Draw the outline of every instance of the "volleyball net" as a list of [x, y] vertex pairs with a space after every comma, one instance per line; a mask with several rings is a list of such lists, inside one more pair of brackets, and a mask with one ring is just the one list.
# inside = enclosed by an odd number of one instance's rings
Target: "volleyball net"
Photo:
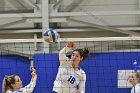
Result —
[[[128, 78], [130, 73], [134, 71], [134, 67], [133, 64], [135, 60], [139, 66], [140, 62], [140, 37], [104, 37], [100, 38], [59, 38], [57, 43], [53, 43], [50, 45], [42, 39], [1, 39], [0, 42], [0, 81], [2, 84], [2, 80], [5, 75], [15, 74], [19, 74], [20, 75], [23, 82], [23, 85], [29, 84], [30, 76], [29, 68], [30, 64], [30, 59], [33, 59], [34, 63], [33, 63], [38, 75], [37, 84], [34, 93], [53, 93], [52, 91], [53, 83], [56, 77], [58, 71], [59, 63], [58, 54], [61, 49], [65, 46], [67, 41], [71, 41], [75, 43], [75, 49], [78, 48], [88, 48], [91, 54], [89, 58], [82, 63], [81, 62], [80, 66], [85, 72], [87, 77], [86, 82], [85, 93], [100, 93], [104, 92], [111, 93], [123, 93], [130, 92], [131, 84], [130, 86]], [[139, 70], [139, 68], [136, 69]]]

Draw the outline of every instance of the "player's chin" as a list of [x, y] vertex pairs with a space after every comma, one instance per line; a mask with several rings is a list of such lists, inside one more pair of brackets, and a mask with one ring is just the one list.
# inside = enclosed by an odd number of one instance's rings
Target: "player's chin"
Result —
[[129, 81], [129, 83], [133, 85], [133, 81]]
[[20, 88], [22, 88], [24, 86], [21, 84]]

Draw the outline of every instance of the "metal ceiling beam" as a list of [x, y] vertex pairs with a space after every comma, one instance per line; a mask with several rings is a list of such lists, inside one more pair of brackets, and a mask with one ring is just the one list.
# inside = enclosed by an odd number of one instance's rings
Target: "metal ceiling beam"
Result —
[[58, 0], [53, 6], [54, 9], [59, 6], [62, 2], [64, 0]]
[[[140, 12], [140, 0], [138, 0], [138, 9]], [[138, 16], [139, 24], [140, 26], [140, 16]]]
[[[21, 3], [19, 1], [21, 0], [17, 1], [19, 0], [7, 0], [8, 2], [14, 6], [14, 8], [19, 9], [19, 6], [24, 8], [25, 10], [25, 6]], [[8, 8], [8, 10], [9, 10], [9, 9]]]
[[[89, 13], [85, 12], [61, 12], [53, 13], [55, 12], [51, 13], [50, 13], [49, 17], [53, 17], [51, 18], [56, 17], [64, 17], [79, 16], [88, 16], [92, 15], [99, 16], [112, 16], [127, 15], [139, 15], [140, 13], [140, 11], [138, 10], [134, 11], [96, 11], [92, 12], [91, 10], [91, 13], [90, 11], [87, 12], [90, 12], [90, 15]], [[39, 13], [14, 13], [12, 14], [0, 14], [0, 18], [3, 17], [3, 18], [8, 17], [41, 17], [41, 14]]]
[[[30, 0], [24, 0], [25, 3], [33, 7], [38, 10], [40, 8], [37, 6], [38, 5], [34, 3]], [[21, 1], [23, 0], [19, 0]]]
[[[42, 29], [28, 29], [22, 28], [24, 29], [17, 29], [16, 31], [16, 28], [12, 30], [12, 28], [10, 29], [11, 28], [7, 29], [0, 29], [0, 33], [42, 33]], [[95, 32], [93, 31], [106, 31], [108, 30], [103, 30], [95, 28], [63, 28], [59, 29], [56, 29], [57, 32], [66, 32], [64, 33], [71, 32], [80, 32], [91, 31]], [[117, 29], [122, 29], [123, 31], [124, 32], [130, 29], [131, 30], [136, 30], [140, 31], [140, 28], [134, 27], [121, 27]]]
[[10, 14], [6, 13], [8, 14], [0, 14], [0, 18], [10, 18], [23, 17], [32, 17], [30, 18], [35, 17], [40, 17], [41, 19], [42, 15], [39, 13], [14, 13]]
[[77, 7], [83, 0], [74, 0], [68, 5], [67, 6], [64, 10], [61, 11], [66, 11], [67, 12], [71, 11]]
[[[10, 29], [7, 29], [3, 30], [5, 29], [0, 29], [0, 33], [42, 33], [42, 29], [26, 29], [22, 28], [24, 29], [18, 30], [12, 29], [14, 30]], [[73, 29], [71, 28], [67, 29], [56, 29], [57, 32], [67, 32], [65, 33], [70, 32], [79, 32], [92, 31], [102, 31], [98, 29], [92, 29], [94, 28], [89, 29], [85, 28], [87, 29], [80, 28], [76, 28], [78, 29], [74, 28]]]
[[138, 10], [134, 10], [132, 11], [94, 11], [80, 12], [60, 12], [54, 13], [54, 12], [50, 14], [50, 17], [60, 17], [69, 16], [67, 17], [72, 16], [87, 16], [91, 15], [100, 16], [113, 16], [126, 15], [139, 15], [140, 13], [140, 11]]
[[0, 13], [3, 14], [18, 13], [33, 13], [35, 11], [32, 9], [27, 9], [29, 10], [25, 9], [16, 10], [10, 9], [9, 9], [7, 10], [0, 10]]
[[2, 30], [1, 28], [0, 32], [1, 34], [4, 33], [42, 33], [42, 29], [26, 29], [22, 30], [24, 29], [20, 30], [10, 30], [6, 29], [8, 30]]
[[125, 30], [131, 30], [140, 31], [140, 27], [117, 27], [118, 29]]
[[[67, 19], [62, 17], [63, 18], [49, 18], [49, 22], [53, 23], [54, 22], [67, 22]], [[42, 23], [42, 18], [29, 18], [28, 17], [27, 22], [36, 23]]]
[[[35, 8], [33, 9], [39, 9], [39, 7], [30, 0], [14, 0], [14, 3], [13, 0], [8, 0], [13, 6], [14, 4], [15, 9], [16, 7], [18, 11], [19, 9], [20, 11], [19, 6], [16, 5], [20, 5], [22, 9], [23, 6], [23, 9], [31, 10], [31, 9]], [[34, 8], [32, 8], [32, 7], [33, 7]], [[20, 13], [20, 12], [19, 11], [19, 13]]]
[[[47, 0], [42, 0], [42, 33], [47, 29], [49, 28], [49, 11], [48, 7], [49, 5], [49, 1]], [[43, 43], [43, 47], [49, 47], [49, 44], [47, 43]], [[43, 49], [45, 52], [49, 53], [51, 51], [48, 49]]]
[[114, 28], [116, 27], [105, 26], [97, 24], [91, 23], [84, 21], [78, 20], [73, 18], [69, 18], [69, 20], [80, 23], [81, 24], [85, 24], [90, 26], [91, 27], [95, 27], [99, 29], [110, 31], [121, 33], [125, 34], [130, 35], [138, 36], [139, 34], [139, 33], [131, 31], [129, 31], [125, 30], [125, 31], [120, 29]]
[[22, 18], [22, 19], [17, 20], [4, 24], [0, 25], [0, 28], [4, 28], [10, 26], [16, 25], [22, 23], [26, 21], [26, 18]]

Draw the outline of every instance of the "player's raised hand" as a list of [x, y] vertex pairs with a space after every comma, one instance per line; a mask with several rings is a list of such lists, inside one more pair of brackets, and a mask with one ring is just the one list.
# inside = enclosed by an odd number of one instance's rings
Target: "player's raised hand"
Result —
[[35, 78], [36, 74], [36, 71], [34, 67], [30, 67], [32, 78]]
[[67, 47], [69, 48], [73, 48], [74, 47], [74, 43], [72, 42], [67, 42]]

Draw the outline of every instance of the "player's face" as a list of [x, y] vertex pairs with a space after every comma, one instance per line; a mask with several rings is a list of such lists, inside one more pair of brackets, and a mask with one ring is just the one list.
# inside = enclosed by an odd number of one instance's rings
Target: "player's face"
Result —
[[74, 51], [71, 57], [71, 60], [75, 63], [79, 64], [79, 63], [81, 59], [80, 55], [78, 51]]
[[12, 84], [12, 85], [15, 91], [16, 90], [17, 90], [21, 88], [22, 86], [22, 82], [19, 77], [20, 76], [15, 76], [15, 84]]
[[135, 85], [137, 82], [138, 84], [138, 79], [136, 75], [136, 73], [132, 73], [129, 77], [129, 80], [130, 84]]

